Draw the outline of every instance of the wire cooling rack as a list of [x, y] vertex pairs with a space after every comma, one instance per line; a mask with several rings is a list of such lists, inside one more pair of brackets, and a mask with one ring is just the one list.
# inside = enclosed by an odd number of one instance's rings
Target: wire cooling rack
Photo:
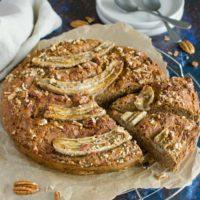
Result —
[[[186, 187], [171, 189], [160, 188], [156, 189], [131, 189], [126, 191], [119, 196], [116, 197], [115, 200], [166, 200], [181, 200], [192, 199], [190, 187], [192, 186], [188, 186]], [[198, 93], [198, 94], [200, 98], [200, 85], [196, 79], [190, 73], [184, 74], [182, 64], [176, 60], [171, 56], [163, 51], [159, 49], [157, 49], [163, 56], [164, 60], [168, 63], [167, 68], [170, 76], [188, 77], [192, 78], [195, 86], [195, 88]], [[199, 187], [198, 184], [197, 182], [197, 187]], [[197, 177], [200, 178], [200, 175]]]

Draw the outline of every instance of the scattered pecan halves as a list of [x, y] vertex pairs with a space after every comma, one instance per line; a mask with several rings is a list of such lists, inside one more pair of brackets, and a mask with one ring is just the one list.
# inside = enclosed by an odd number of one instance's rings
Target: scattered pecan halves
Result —
[[189, 41], [187, 40], [183, 40], [183, 41], [179, 43], [180, 48], [184, 51], [189, 54], [194, 54], [195, 52], [195, 48], [193, 44]]
[[35, 193], [39, 191], [40, 189], [38, 184], [28, 180], [21, 180], [17, 181], [14, 183], [13, 190], [16, 194], [21, 195], [27, 195]]

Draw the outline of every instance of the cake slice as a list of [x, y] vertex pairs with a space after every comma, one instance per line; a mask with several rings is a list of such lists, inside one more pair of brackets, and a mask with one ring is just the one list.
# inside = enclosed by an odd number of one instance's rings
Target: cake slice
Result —
[[143, 52], [138, 51], [134, 49], [126, 47], [115, 47], [108, 55], [108, 59], [117, 59], [123, 61], [124, 65], [123, 70], [116, 80], [102, 93], [97, 95], [96, 98], [98, 104], [101, 105], [110, 105], [110, 103], [123, 96], [137, 91], [142, 89], [142, 87], [148, 84], [151, 84], [156, 81], [162, 81], [166, 79], [167, 79], [167, 77], [160, 67], [154, 62]]
[[[130, 94], [124, 97], [119, 99], [112, 104], [112, 108], [116, 110], [125, 111], [133, 111], [142, 110], [140, 103], [141, 103], [145, 106], [149, 108], [145, 109], [144, 110], [150, 110], [155, 112], [160, 111], [164, 111], [174, 113], [178, 115], [185, 116], [196, 121], [200, 120], [199, 119], [199, 103], [198, 96], [194, 88], [193, 81], [189, 78], [173, 77], [169, 79], [162, 82], [156, 82], [148, 86], [149, 85], [144, 86], [142, 90], [138, 93]], [[145, 98], [149, 99], [153, 98], [153, 101], [150, 102], [149, 107], [142, 102]]]
[[142, 90], [138, 93], [128, 95], [119, 99], [112, 104], [110, 115], [121, 125], [127, 129], [143, 148], [150, 152], [155, 158], [158, 161], [164, 166], [172, 170], [177, 169], [187, 154], [191, 152], [196, 145], [196, 141], [198, 137], [199, 128], [195, 122], [198, 121], [199, 113], [199, 106], [197, 94], [194, 89], [194, 87], [191, 79], [185, 78], [178, 78], [174, 77], [166, 81], [159, 83], [153, 83], [151, 86], [149, 85], [144, 86]]
[[144, 149], [151, 153], [155, 159], [157, 161], [163, 166], [170, 170], [174, 170], [178, 169], [181, 163], [184, 159], [189, 154], [194, 150], [198, 136], [199, 132], [199, 128], [194, 121], [188, 119], [184, 116], [178, 116], [178, 115], [166, 112], [149, 113], [148, 115], [146, 111], [135, 111], [133, 112], [127, 111], [123, 113], [116, 110], [112, 110], [110, 114], [119, 124], [123, 126], [132, 134], [133, 138], [137, 140], [138, 144]]
[[197, 121], [199, 120], [199, 103], [198, 96], [194, 88], [193, 82], [191, 78], [172, 77], [171, 79], [164, 81], [161, 83], [154, 83], [152, 87], [156, 93], [155, 103], [153, 104], [151, 109], [155, 111], [161, 111], [165, 110], [169, 112], [176, 113], [176, 114], [185, 116], [188, 118], [193, 119]]

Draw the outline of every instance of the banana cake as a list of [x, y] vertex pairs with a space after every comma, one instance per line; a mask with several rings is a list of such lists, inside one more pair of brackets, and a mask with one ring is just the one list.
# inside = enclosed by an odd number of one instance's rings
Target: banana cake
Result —
[[7, 77], [3, 85], [2, 107], [3, 119], [3, 123], [5, 128], [21, 151], [33, 159], [40, 163], [59, 170], [76, 174], [88, 174], [115, 171], [129, 167], [142, 162], [143, 158], [142, 152], [140, 148], [127, 131], [117, 125], [115, 121], [108, 116], [105, 109], [99, 106], [110, 102], [114, 99], [129, 92], [138, 90], [144, 84], [164, 80], [166, 76], [157, 64], [153, 63], [149, 57], [143, 53], [130, 48], [117, 46], [113, 43], [108, 41], [104, 42], [90, 39], [79, 39], [77, 40], [65, 41], [57, 43], [45, 49], [32, 51]]
[[[79, 39], [75, 40], [58, 42], [45, 49], [33, 51], [8, 75], [3, 84], [2, 107], [3, 124], [5, 129], [14, 141], [19, 150], [36, 161], [49, 167], [69, 173], [78, 174], [88, 174], [101, 173], [121, 170], [139, 164], [143, 161], [143, 153], [137, 142], [144, 148], [151, 139], [152, 147], [159, 157], [163, 148], [160, 141], [162, 137], [166, 137], [174, 131], [174, 137], [173, 142], [169, 142], [170, 150], [165, 150], [165, 156], [170, 159], [165, 166], [174, 168], [184, 156], [185, 153], [193, 149], [198, 129], [193, 119], [197, 120], [198, 112], [198, 100], [189, 80], [182, 81], [185, 88], [180, 94], [180, 98], [185, 97], [185, 101], [180, 108], [180, 113], [175, 113], [176, 105], [168, 99], [169, 104], [164, 101], [162, 92], [165, 90], [171, 94], [170, 98], [175, 98], [167, 84], [169, 80], [161, 68], [144, 53], [128, 47], [116, 46], [113, 42], [88, 39]], [[158, 129], [154, 130], [154, 126], [142, 127], [142, 120], [156, 121], [160, 125]], [[180, 152], [172, 156], [173, 151], [184, 137], [184, 143]], [[126, 119], [130, 117], [132, 124], [131, 129], [127, 126]], [[165, 112], [160, 111], [163, 105], [168, 105]], [[168, 123], [168, 119], [176, 120], [177, 124]], [[108, 106], [116, 100], [110, 112]], [[174, 105], [174, 109], [167, 109]], [[188, 130], [185, 124], [190, 125]], [[149, 135], [145, 137], [147, 131]], [[190, 120], [188, 116], [192, 116]]]

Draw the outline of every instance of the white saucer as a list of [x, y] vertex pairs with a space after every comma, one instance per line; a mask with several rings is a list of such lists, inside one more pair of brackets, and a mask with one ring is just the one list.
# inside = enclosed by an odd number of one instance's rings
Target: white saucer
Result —
[[[163, 23], [161, 23], [159, 24], [152, 29], [137, 29], [138, 31], [143, 33], [149, 36], [153, 36], [166, 32], [166, 29]], [[105, 18], [99, 10], [100, 9], [96, 8], [97, 12], [98, 15], [102, 22], [106, 24], [111, 24], [114, 23]], [[183, 13], [183, 11], [181, 15], [182, 17]], [[173, 27], [172, 25], [171, 27]]]
[[[129, 23], [127, 23], [131, 25], [139, 31], [146, 34], [150, 36], [152, 36], [160, 34], [167, 31], [166, 30], [166, 29], [163, 23], [159, 21], [159, 23], [155, 23], [154, 27], [150, 28], [138, 28], [133, 25]], [[98, 7], [98, 4], [96, 7], [97, 13], [99, 16], [99, 17], [103, 23], [108, 24], [114, 23], [118, 21], [112, 21], [111, 21], [103, 15], [103, 14]], [[182, 9], [180, 10], [178, 11], [180, 12], [177, 12], [176, 16], [178, 20], [182, 18], [183, 12], [184, 10]], [[120, 21], [124, 22], [121, 20], [117, 20]]]
[[[160, 24], [160, 20], [156, 17], [150, 14], [141, 11], [129, 13], [123, 12], [123, 10], [118, 7], [114, 2], [114, 0], [96, 0], [96, 4], [103, 17], [109, 21], [115, 23], [113, 22], [121, 21], [129, 24], [138, 29], [148, 29], [153, 28], [159, 24]], [[184, 7], [184, 0], [160, 0], [161, 2], [161, 10], [160, 8], [161, 13], [172, 18], [176, 19], [180, 19], [180, 15], [182, 17], [181, 13], [183, 13]], [[134, 0], [137, 1], [139, 0]]]

